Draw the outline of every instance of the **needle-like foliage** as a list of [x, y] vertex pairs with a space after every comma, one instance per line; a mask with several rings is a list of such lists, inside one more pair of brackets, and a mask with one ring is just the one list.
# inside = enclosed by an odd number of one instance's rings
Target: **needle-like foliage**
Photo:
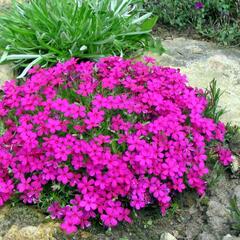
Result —
[[[153, 17], [151, 13], [146, 13], [141, 6], [141, 1], [131, 0], [63, 0], [33, 0], [23, 3], [14, 3], [10, 9], [0, 16], [0, 48], [3, 52], [0, 62], [13, 61], [21, 66], [26, 66], [25, 70], [22, 74], [23, 77], [29, 69], [35, 64], [40, 64], [48, 66], [59, 61], [63, 61], [73, 57], [77, 57], [81, 59], [96, 59], [110, 55], [115, 55], [128, 56], [134, 52], [149, 48], [155, 44], [150, 34], [151, 31], [156, 22], [157, 18]], [[162, 46], [158, 45], [160, 51]]]

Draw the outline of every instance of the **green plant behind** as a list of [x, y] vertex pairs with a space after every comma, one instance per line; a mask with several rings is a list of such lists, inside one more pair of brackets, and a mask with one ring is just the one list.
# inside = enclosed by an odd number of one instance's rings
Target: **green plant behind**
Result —
[[51, 65], [59, 61], [64, 61], [72, 57], [84, 59], [96, 59], [110, 55], [115, 55], [128, 56], [134, 52], [152, 47], [154, 41], [150, 33], [157, 20], [157, 17], [152, 17], [152, 13], [147, 13], [141, 8], [140, 1], [132, 0], [87, 0], [83, 1], [77, 0], [32, 0], [31, 2], [19, 3], [14, 2], [13, 7], [4, 14], [0, 16], [0, 50], [4, 51], [0, 62], [13, 61], [18, 65], [27, 67], [23, 73], [22, 76], [35, 64], [40, 63], [47, 66]]
[[[240, 0], [200, 0], [202, 1], [192, 0], [145, 0], [145, 6], [146, 8], [153, 11], [159, 18], [159, 24], [169, 26], [177, 30], [192, 29], [201, 35], [207, 38], [211, 39], [224, 45], [231, 45], [235, 46], [240, 44]], [[196, 9], [195, 4], [197, 2], [203, 2], [203, 8], [199, 9]]]
[[209, 86], [210, 87], [206, 89], [205, 94], [208, 101], [208, 105], [205, 111], [205, 116], [210, 118], [214, 119], [215, 122], [219, 122], [220, 118], [225, 112], [225, 110], [220, 108], [219, 106], [219, 102], [221, 95], [222, 97], [223, 92], [221, 92], [220, 88], [217, 88], [217, 82], [214, 78], [210, 83]]

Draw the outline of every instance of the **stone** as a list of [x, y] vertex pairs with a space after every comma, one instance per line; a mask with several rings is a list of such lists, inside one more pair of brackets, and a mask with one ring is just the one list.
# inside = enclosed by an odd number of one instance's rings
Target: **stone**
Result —
[[240, 237], [236, 237], [229, 234], [228, 234], [221, 239], [223, 240], [240, 240]]
[[4, 83], [5, 81], [10, 80], [15, 78], [12, 67], [10, 64], [3, 64], [5, 65], [0, 65], [0, 88]]
[[[38, 235], [36, 236], [41, 236], [41, 234], [50, 235], [54, 230], [57, 226], [55, 222], [51, 220], [50, 222], [46, 222], [46, 216], [34, 208], [29, 206], [24, 205], [20, 205], [11, 206], [7, 204], [4, 207], [0, 208], [0, 237], [6, 237], [2, 240], [8, 239], [12, 236], [16, 236], [16, 232], [22, 233], [18, 236], [26, 235], [32, 233], [33, 236]], [[33, 234], [34, 230], [36, 233]], [[37, 239], [39, 238], [34, 238]]]
[[49, 223], [47, 224], [41, 224], [38, 226], [29, 226], [21, 228], [15, 225], [13, 225], [3, 238], [3, 240], [37, 240], [35, 239], [42, 240], [55, 240], [54, 234], [56, 233], [58, 228], [59, 228], [59, 224], [53, 223]]
[[4, 220], [5, 216], [8, 214], [9, 210], [9, 206], [5, 205], [6, 206], [2, 206], [0, 209], [0, 221]]
[[200, 54], [204, 51], [203, 50], [201, 47], [194, 45], [189, 45], [191, 46], [187, 46], [186, 49], [188, 50], [193, 54]]
[[201, 233], [198, 237], [198, 240], [217, 240], [217, 239], [213, 234], [206, 232]]
[[[11, 5], [12, 1], [13, 0], [0, 0], [0, 7], [3, 6], [3, 7]], [[22, 2], [25, 0], [17, 0], [17, 2]]]
[[11, 0], [0, 0], [0, 6], [10, 5], [11, 4]]
[[231, 165], [231, 169], [233, 173], [235, 173], [239, 171], [240, 169], [240, 159], [238, 157], [234, 156], [233, 157], [233, 161]]
[[166, 232], [162, 234], [160, 238], [160, 240], [177, 240], [174, 236], [167, 232]]
[[179, 234], [180, 233], [176, 230], [173, 230], [172, 233], [174, 237], [178, 238]]
[[[196, 239], [197, 237], [201, 232], [203, 228], [204, 223], [202, 218], [200, 217], [197, 218], [196, 217], [194, 221], [189, 220], [191, 221], [187, 224], [185, 232], [186, 238], [188, 240]], [[199, 212], [197, 212], [194, 214], [199, 216]], [[190, 213], [192, 217], [193, 215], [193, 214], [189, 212], [189, 215]]]
[[165, 54], [160, 56], [156, 54], [146, 53], [148, 55], [155, 57], [159, 65], [167, 66], [177, 68], [179, 68], [183, 74], [186, 74], [189, 80], [189, 85], [194, 87], [207, 88], [212, 80], [216, 79], [218, 88], [220, 88], [223, 93], [220, 99], [219, 105], [226, 110], [226, 111], [221, 120], [224, 122], [231, 122], [234, 124], [240, 125], [240, 71], [240, 50], [236, 49], [224, 49], [212, 43], [184, 38], [181, 37], [162, 41], [163, 46], [166, 50]]
[[207, 212], [207, 215], [209, 219], [208, 221], [209, 225], [213, 231], [219, 235], [222, 235], [230, 231], [230, 228], [229, 223], [231, 219], [230, 212], [227, 208], [228, 207], [224, 205], [219, 202], [212, 200], [210, 200]]

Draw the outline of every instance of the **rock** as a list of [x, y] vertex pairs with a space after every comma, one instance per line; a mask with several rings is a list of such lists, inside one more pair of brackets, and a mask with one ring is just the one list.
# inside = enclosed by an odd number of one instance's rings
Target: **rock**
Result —
[[209, 199], [210, 199], [207, 210], [206, 214], [205, 223], [202, 228], [207, 230], [205, 231], [214, 235], [217, 240], [221, 239], [228, 233], [234, 233], [232, 228], [233, 224], [233, 219], [231, 214], [230, 201], [235, 194], [240, 202], [240, 179], [229, 179], [226, 177], [222, 177], [219, 181], [214, 188], [209, 188]]
[[173, 230], [172, 233], [175, 238], [178, 238], [179, 234], [180, 233], [176, 230]]
[[240, 81], [240, 50], [236, 49], [224, 49], [212, 43], [184, 38], [173, 38], [175, 39], [163, 41], [163, 45], [166, 50], [166, 53], [160, 56], [154, 54], [150, 55], [156, 58], [158, 64], [171, 67], [180, 68], [181, 72], [187, 75], [190, 85], [194, 87], [206, 88], [213, 79], [216, 79], [218, 87], [224, 92], [220, 100], [219, 104], [221, 108], [225, 108], [226, 112], [221, 119], [225, 122], [231, 122], [238, 125], [240, 124]]
[[[194, 221], [192, 221], [190, 220], [186, 227], [185, 233], [186, 235], [186, 239], [189, 240], [196, 239], [199, 234], [201, 233], [204, 223], [202, 218], [200, 217], [199, 216], [199, 212], [196, 212], [195, 215]], [[190, 210], [189, 213], [190, 213], [192, 217], [193, 216], [190, 212]], [[198, 217], [195, 216], [197, 215]]]
[[44, 215], [33, 208], [29, 206], [21, 205], [16, 205], [13, 207], [7, 204], [0, 208], [0, 240], [46, 240], [65, 239], [61, 231], [60, 238], [55, 238], [55, 234], [59, 231], [59, 223], [52, 221], [46, 222], [46, 219]]
[[210, 200], [209, 205], [207, 212], [208, 219], [209, 217], [208, 223], [212, 230], [219, 235], [224, 235], [225, 233], [230, 231], [230, 227], [229, 223], [231, 219], [230, 213], [226, 206], [222, 204], [219, 202], [212, 200]]
[[174, 236], [169, 233], [166, 232], [161, 235], [160, 240], [177, 240]]
[[15, 78], [14, 75], [12, 68], [12, 66], [8, 64], [3, 64], [5, 65], [0, 65], [0, 88], [4, 83], [5, 81], [10, 80]]
[[59, 226], [58, 224], [50, 223], [46, 224], [41, 224], [38, 226], [29, 226], [21, 228], [15, 225], [14, 224], [3, 238], [3, 240], [49, 240], [55, 240], [54, 234], [55, 234]]
[[228, 234], [221, 239], [223, 240], [240, 240], [240, 237], [236, 237], [232, 236], [229, 234]]
[[231, 169], [233, 173], [235, 173], [239, 171], [240, 169], [240, 159], [238, 157], [234, 156], [233, 157], [233, 161], [231, 165]]
[[201, 233], [198, 237], [198, 240], [217, 240], [217, 239], [213, 234], [205, 232]]
[[10, 5], [11, 4], [11, 0], [0, 0], [0, 6]]
[[[12, 1], [13, 0], [0, 0], [0, 8], [2, 6], [3, 7], [11, 5]], [[22, 2], [25, 0], [17, 0], [17, 2]]]
[[0, 208], [0, 223], [3, 219], [4, 220], [5, 217], [9, 211], [9, 206], [6, 205]]

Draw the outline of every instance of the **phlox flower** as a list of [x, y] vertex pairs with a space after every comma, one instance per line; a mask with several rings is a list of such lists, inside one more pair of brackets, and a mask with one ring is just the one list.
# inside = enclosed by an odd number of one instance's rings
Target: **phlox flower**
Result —
[[83, 198], [80, 202], [79, 206], [84, 208], [86, 211], [95, 210], [96, 210], [97, 206], [97, 198], [98, 198], [97, 194], [85, 194]]
[[64, 183], [62, 184], [67, 184], [72, 178], [73, 177], [73, 173], [70, 172], [68, 167], [66, 165], [66, 167], [58, 169], [58, 174], [57, 179], [58, 181]]
[[219, 156], [219, 160], [221, 164], [222, 163], [225, 166], [230, 165], [228, 164], [232, 163], [233, 160], [232, 155], [230, 150], [223, 147], [218, 146], [217, 148], [217, 152]]
[[[27, 204], [34, 204], [45, 200], [41, 198], [44, 191], [50, 195], [48, 200], [59, 199], [61, 201], [50, 204], [48, 210], [52, 218], [61, 220], [61, 228], [69, 235], [81, 228], [90, 227], [92, 219], [97, 218], [106, 226], [113, 227], [122, 221], [131, 222], [131, 209], [139, 210], [155, 203], [165, 215], [173, 197], [189, 188], [194, 188], [199, 195], [204, 195], [207, 185], [205, 178], [209, 171], [207, 162], [209, 153], [215, 152], [219, 162], [226, 167], [232, 162], [231, 153], [225, 142], [226, 125], [205, 116], [208, 100], [203, 90], [190, 87], [187, 82], [187, 77], [181, 74], [179, 69], [157, 66], [154, 59], [145, 57], [143, 62], [113, 56], [101, 59], [97, 62], [79, 62], [76, 58], [47, 69], [36, 67], [29, 71], [29, 77], [21, 84], [14, 80], [5, 83], [0, 100], [0, 117], [5, 129], [0, 138], [0, 206], [17, 193], [22, 201]], [[196, 8], [201, 9], [202, 5], [196, 3]]]
[[58, 202], [54, 202], [53, 204], [52, 202], [52, 205], [48, 207], [48, 211], [51, 215], [52, 219], [56, 219], [55, 218], [59, 219], [63, 217], [64, 215], [64, 211]]
[[202, 9], [204, 6], [205, 5], [201, 2], [196, 2], [195, 5], [195, 9]]
[[93, 183], [94, 185], [94, 180], [90, 179], [92, 180], [88, 180], [88, 178], [87, 177], [83, 177], [80, 182], [79, 182], [77, 186], [79, 191], [83, 194], [85, 194], [89, 192], [91, 192], [94, 190]]
[[30, 187], [31, 178], [26, 178], [28, 179], [22, 178], [20, 182], [17, 186], [17, 188], [19, 192], [23, 192], [29, 189]]

